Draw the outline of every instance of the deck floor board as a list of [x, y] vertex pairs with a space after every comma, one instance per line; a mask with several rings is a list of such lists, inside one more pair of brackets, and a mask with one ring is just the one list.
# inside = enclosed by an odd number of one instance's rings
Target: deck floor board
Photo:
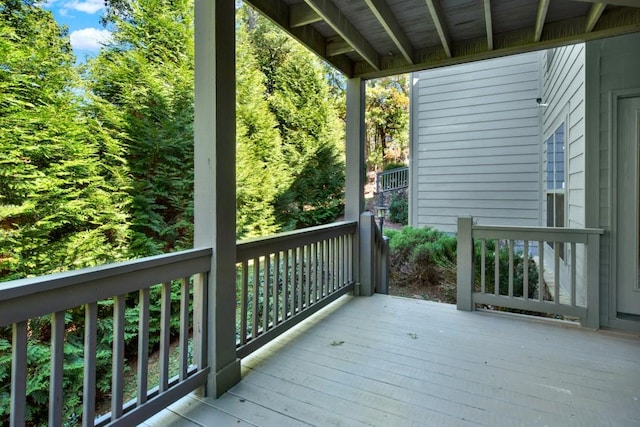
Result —
[[603, 331], [590, 331], [567, 325], [486, 313], [457, 311], [454, 306], [424, 301], [376, 295], [370, 298], [345, 297], [242, 361], [243, 380], [220, 399], [187, 397], [148, 421], [145, 425], [200, 426], [250, 425], [257, 426], [515, 426], [621, 426], [640, 425], [640, 337]]

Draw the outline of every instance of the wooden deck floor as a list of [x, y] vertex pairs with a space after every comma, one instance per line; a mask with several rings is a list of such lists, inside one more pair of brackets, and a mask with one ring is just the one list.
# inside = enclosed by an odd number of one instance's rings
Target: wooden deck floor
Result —
[[454, 306], [423, 301], [376, 295], [370, 298], [345, 297], [330, 308], [243, 361], [243, 381], [218, 400], [189, 396], [145, 423], [160, 426], [293, 426], [304, 425], [327, 426], [468, 426], [621, 426], [640, 425], [640, 337], [606, 332], [599, 332], [485, 313], [457, 311]]

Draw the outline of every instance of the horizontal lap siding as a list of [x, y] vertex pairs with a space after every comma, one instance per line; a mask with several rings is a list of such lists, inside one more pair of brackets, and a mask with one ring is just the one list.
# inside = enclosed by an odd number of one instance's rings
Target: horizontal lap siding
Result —
[[463, 215], [472, 215], [482, 224], [539, 225], [540, 187], [539, 111], [535, 100], [539, 95], [539, 53], [527, 54], [420, 72], [413, 75], [412, 109], [413, 165], [412, 225], [419, 226], [427, 225], [449, 232], [456, 232], [456, 217]]

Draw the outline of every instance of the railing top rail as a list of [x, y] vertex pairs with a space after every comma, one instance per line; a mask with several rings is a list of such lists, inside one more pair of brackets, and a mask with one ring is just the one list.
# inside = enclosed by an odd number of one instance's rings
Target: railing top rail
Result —
[[387, 175], [400, 172], [406, 170], [408, 170], [408, 167], [406, 166], [404, 167], [386, 170], [381, 172], [376, 173], [378, 177]]
[[271, 236], [249, 239], [243, 241], [239, 241], [236, 246], [236, 262], [241, 262], [269, 253], [286, 250], [342, 235], [355, 233], [357, 228], [357, 222], [353, 221], [341, 221], [330, 224], [318, 226], [276, 234]]
[[137, 290], [160, 283], [209, 271], [212, 252], [212, 248], [199, 248], [134, 260], [31, 278], [17, 280], [0, 284], [0, 326], [97, 301]]
[[557, 228], [551, 227], [547, 228], [543, 227], [520, 227], [498, 226], [482, 226], [474, 225], [472, 229], [473, 238], [500, 239], [538, 241], [560, 241], [570, 243], [587, 243], [588, 235], [601, 235], [604, 231], [600, 229]]
[[575, 228], [559, 227], [525, 226], [504, 226], [482, 225], [473, 224], [473, 231], [515, 231], [538, 232], [552, 232], [558, 234], [604, 234], [604, 229], [588, 228]]

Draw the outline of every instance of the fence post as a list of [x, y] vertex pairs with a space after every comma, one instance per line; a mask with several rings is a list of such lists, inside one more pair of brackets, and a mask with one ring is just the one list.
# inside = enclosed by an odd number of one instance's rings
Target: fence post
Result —
[[587, 250], [586, 269], [587, 291], [587, 312], [586, 319], [581, 319], [581, 326], [592, 329], [599, 329], [600, 312], [599, 295], [600, 291], [599, 286], [600, 240], [600, 234], [589, 234], [587, 237]]
[[374, 267], [374, 230], [375, 224], [374, 215], [370, 212], [365, 212], [360, 215], [359, 230], [359, 261], [360, 281], [356, 291], [356, 295], [365, 296], [371, 296], [374, 292], [374, 282], [375, 278]]
[[457, 238], [457, 310], [473, 311], [473, 301], [472, 297], [474, 277], [473, 264], [473, 245], [472, 230], [473, 220], [471, 216], [458, 217]]

